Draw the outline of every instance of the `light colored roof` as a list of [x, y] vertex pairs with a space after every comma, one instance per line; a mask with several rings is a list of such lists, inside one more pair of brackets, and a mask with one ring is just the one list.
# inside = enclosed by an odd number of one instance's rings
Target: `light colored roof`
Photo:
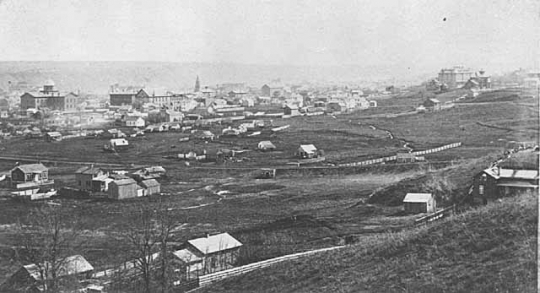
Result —
[[432, 194], [428, 193], [407, 193], [407, 194], [404, 199], [403, 202], [417, 202], [415, 203], [422, 202], [426, 202], [428, 201], [432, 198]]
[[110, 142], [112, 144], [114, 144], [118, 146], [128, 145], [128, 141], [127, 140], [122, 138], [117, 138], [119, 139], [111, 139]]
[[242, 246], [242, 244], [228, 233], [220, 233], [222, 234], [213, 235], [206, 237], [198, 238], [196, 239], [188, 240], [188, 243], [204, 254], [210, 254], [221, 251], [238, 247]]
[[160, 186], [160, 183], [154, 179], [149, 179], [147, 180], [143, 180], [141, 183], [142, 186], [146, 188], [158, 186]]
[[61, 136], [61, 133], [57, 132], [47, 132], [47, 135], [50, 136]]
[[43, 164], [27, 164], [25, 165], [21, 165], [14, 168], [13, 170], [18, 169], [25, 173], [42, 172], [48, 171], [48, 167], [47, 169]]
[[491, 176], [496, 179], [502, 178], [507, 179], [527, 179], [531, 180], [540, 178], [539, 177], [539, 171], [537, 170], [520, 170], [506, 169], [495, 167], [487, 169], [483, 172]]
[[165, 173], [167, 171], [161, 166], [150, 166], [152, 167], [147, 167], [142, 169], [143, 171], [150, 172], [161, 172]]
[[197, 256], [189, 250], [187, 249], [183, 249], [181, 250], [180, 250], [173, 252], [173, 256], [174, 255], [181, 260], [186, 263], [190, 263], [203, 261], [201, 260], [203, 259]]
[[[58, 277], [73, 275], [92, 271], [94, 269], [90, 263], [86, 259], [80, 255], [74, 255], [68, 257], [61, 261], [61, 263], [56, 273]], [[35, 264], [32, 264], [23, 266], [34, 280], [41, 280], [42, 278], [40, 272], [39, 266]], [[41, 264], [42, 267], [51, 266], [49, 263]]]
[[307, 153], [313, 153], [317, 151], [317, 148], [312, 144], [308, 144], [310, 145], [300, 145], [299, 149]]
[[434, 103], [440, 103], [440, 101], [439, 100], [434, 98], [430, 98], [429, 100]]
[[92, 166], [84, 166], [80, 168], [74, 173], [81, 174], [90, 174], [95, 175], [93, 174], [97, 174], [102, 170], [99, 168], [95, 168]]
[[136, 181], [130, 178], [128, 178], [124, 179], [114, 180], [113, 183], [119, 186], [122, 185], [127, 185], [136, 184]]

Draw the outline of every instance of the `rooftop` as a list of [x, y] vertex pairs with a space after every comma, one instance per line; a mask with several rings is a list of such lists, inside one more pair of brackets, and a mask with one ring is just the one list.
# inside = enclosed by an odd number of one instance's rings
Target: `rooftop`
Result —
[[524, 179], [533, 180], [539, 178], [539, 170], [522, 170], [506, 169], [495, 167], [484, 170], [484, 173], [496, 179]]
[[242, 246], [242, 244], [228, 233], [220, 233], [222, 234], [213, 235], [196, 239], [188, 240], [188, 243], [204, 254], [211, 254], [217, 252]]
[[423, 202], [427, 202], [432, 198], [432, 194], [430, 193], [407, 193], [403, 201], [403, 202], [416, 203]]
[[22, 172], [27, 173], [39, 173], [48, 171], [48, 167], [47, 169], [43, 164], [27, 164], [25, 165], [21, 165], [14, 168], [13, 170], [16, 169], [20, 169]]

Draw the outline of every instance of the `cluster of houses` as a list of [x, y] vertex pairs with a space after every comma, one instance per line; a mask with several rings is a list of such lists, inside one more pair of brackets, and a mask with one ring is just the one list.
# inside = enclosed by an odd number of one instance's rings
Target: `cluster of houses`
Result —
[[[154, 166], [143, 168], [131, 173], [115, 171], [110, 171], [93, 166], [84, 166], [75, 171], [76, 190], [88, 194], [98, 195], [117, 200], [155, 195], [161, 193], [161, 185], [157, 180], [166, 175], [166, 170], [160, 166]], [[54, 189], [54, 180], [49, 178], [49, 169], [40, 163], [35, 164], [25, 164], [17, 166], [10, 171], [9, 185], [14, 190], [12, 194], [15, 198], [32, 200], [45, 199], [57, 194]]]
[[[140, 273], [135, 267], [139, 259], [131, 260], [118, 267], [103, 271], [96, 271], [92, 265], [81, 255], [74, 255], [56, 260], [57, 264], [53, 267], [51, 263], [30, 264], [24, 265], [7, 279], [0, 287], [1, 292], [40, 292], [44, 291], [47, 281], [55, 277], [59, 284], [69, 284], [71, 288], [75, 287], [80, 292], [106, 292], [108, 287], [114, 286], [114, 282], [123, 281], [114, 278], [119, 275], [128, 276], [135, 276]], [[174, 272], [174, 285], [180, 285], [186, 281], [195, 280], [201, 276], [231, 268], [237, 264], [240, 248], [244, 245], [228, 233], [220, 233], [213, 235], [208, 235], [199, 238], [188, 240], [175, 250], [171, 252], [168, 258]], [[147, 256], [147, 261], [151, 264], [150, 269], [157, 269], [160, 252]]]

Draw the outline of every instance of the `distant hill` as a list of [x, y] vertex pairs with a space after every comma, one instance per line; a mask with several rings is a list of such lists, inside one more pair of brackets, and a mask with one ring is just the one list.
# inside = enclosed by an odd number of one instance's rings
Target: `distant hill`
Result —
[[[53, 79], [60, 90], [69, 91], [81, 90], [81, 91], [106, 94], [110, 85], [116, 83], [123, 85], [144, 85], [154, 87], [163, 87], [173, 90], [191, 89], [195, 83], [196, 75], [200, 76], [202, 86], [214, 86], [221, 83], [232, 82], [242, 82], [257, 88], [274, 79], [280, 78], [285, 83], [314, 82], [359, 84], [365, 82], [388, 80], [391, 76], [399, 74], [382, 68], [362, 68], [358, 66], [330, 66], [324, 67], [300, 66], [262, 65], [228, 64], [149, 62], [29, 62], [0, 62], [0, 88], [6, 89], [10, 81], [14, 84], [23, 81], [32, 86], [39, 86], [47, 79]], [[410, 80], [410, 75], [404, 75]]]
[[536, 292], [537, 265], [536, 261], [537, 245], [537, 226], [538, 216], [536, 195], [523, 195], [491, 204], [433, 224], [429, 226], [383, 236], [370, 238], [346, 248], [280, 264], [223, 281], [201, 290], [201, 292]]

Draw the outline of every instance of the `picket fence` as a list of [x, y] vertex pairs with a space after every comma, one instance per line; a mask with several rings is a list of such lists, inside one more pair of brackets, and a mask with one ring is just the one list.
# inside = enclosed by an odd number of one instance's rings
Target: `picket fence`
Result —
[[[394, 156], [383, 157], [381, 158], [363, 161], [350, 163], [343, 163], [337, 165], [340, 167], [344, 167], [363, 166], [375, 164], [379, 164], [385, 162], [394, 161], [398, 158], [395, 154]], [[429, 154], [438, 152], [453, 148], [459, 147], [463, 144], [460, 142], [456, 143], [454, 143], [446, 145], [436, 148], [421, 151], [411, 152], [416, 156], [428, 154]]]

